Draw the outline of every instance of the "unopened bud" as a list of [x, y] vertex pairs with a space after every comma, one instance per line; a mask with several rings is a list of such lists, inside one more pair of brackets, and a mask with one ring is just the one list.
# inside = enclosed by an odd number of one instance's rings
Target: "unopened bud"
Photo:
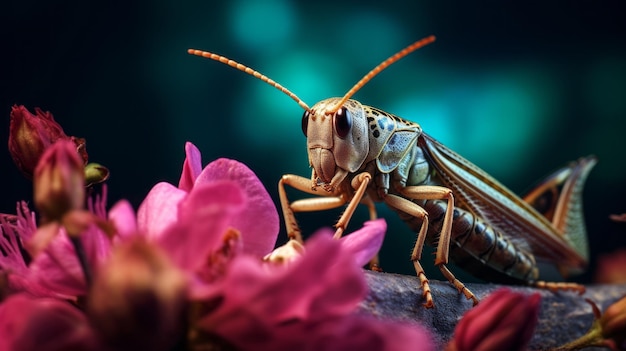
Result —
[[109, 172], [108, 168], [96, 163], [90, 163], [86, 165], [84, 170], [85, 174], [85, 182], [87, 187], [93, 186], [93, 185], [101, 183], [105, 181], [109, 178]]
[[626, 349], [626, 295], [614, 303], [607, 308], [600, 319], [600, 324], [602, 328], [602, 334], [605, 339], [610, 339], [617, 344], [620, 350]]
[[35, 108], [35, 115], [31, 114], [25, 107], [21, 106], [13, 106], [10, 115], [10, 128], [8, 145], [10, 153], [16, 165], [25, 176], [32, 179], [36, 165], [46, 149], [59, 139], [69, 140], [73, 142], [75, 153], [77, 151], [85, 164], [88, 158], [84, 139], [67, 136], [60, 125], [54, 120], [53, 115], [49, 112], [43, 112], [40, 108]]
[[85, 184], [83, 163], [76, 151], [75, 145], [70, 140], [59, 140], [46, 150], [36, 167], [34, 175], [34, 201], [36, 207], [40, 212], [45, 221], [60, 221], [65, 214], [72, 210], [83, 209], [85, 197]]
[[456, 326], [453, 339], [448, 343], [446, 351], [467, 351], [514, 350], [526, 350], [538, 321], [541, 298], [537, 293], [528, 296], [502, 288], [492, 293], [477, 306], [467, 312]]

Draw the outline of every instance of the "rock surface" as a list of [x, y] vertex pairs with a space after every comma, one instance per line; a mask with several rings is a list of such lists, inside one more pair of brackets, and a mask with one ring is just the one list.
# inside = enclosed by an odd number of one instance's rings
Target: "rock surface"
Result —
[[[466, 299], [448, 282], [430, 280], [435, 309], [427, 309], [423, 307], [422, 291], [417, 277], [404, 275], [366, 271], [366, 276], [370, 289], [369, 295], [361, 305], [361, 311], [383, 318], [391, 318], [417, 322], [427, 327], [433, 332], [440, 349], [452, 337], [456, 323], [466, 311], [472, 307], [472, 302]], [[553, 293], [549, 291], [530, 287], [506, 286], [513, 290], [528, 294], [538, 292], [542, 295], [541, 309], [538, 324], [530, 344], [529, 350], [546, 350], [564, 344], [577, 338], [585, 333], [591, 325], [593, 318], [592, 309], [584, 298], [592, 300], [602, 310], [626, 294], [626, 285], [590, 285], [582, 296], [572, 292], [561, 292]], [[504, 285], [490, 284], [465, 284], [480, 300]]]

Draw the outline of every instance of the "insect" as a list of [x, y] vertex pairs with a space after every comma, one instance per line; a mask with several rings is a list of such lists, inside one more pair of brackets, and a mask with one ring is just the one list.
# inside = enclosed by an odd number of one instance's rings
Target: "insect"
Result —
[[[340, 237], [358, 205], [363, 204], [368, 207], [371, 218], [376, 218], [375, 202], [382, 202], [394, 209], [417, 235], [411, 258], [421, 285], [424, 305], [429, 308], [434, 306], [428, 279], [420, 263], [425, 243], [436, 247], [435, 264], [449, 282], [476, 305], [478, 298], [446, 268], [450, 259], [477, 277], [497, 282], [527, 284], [553, 289], [568, 289], [584, 292], [584, 287], [573, 283], [540, 281], [537, 260], [554, 264], [564, 273], [580, 271], [586, 266], [588, 255], [587, 241], [582, 210], [582, 188], [589, 172], [597, 161], [593, 156], [580, 159], [550, 175], [525, 197], [520, 198], [485, 172], [424, 132], [418, 124], [351, 99], [355, 93], [381, 71], [410, 53], [434, 41], [433, 35], [413, 43], [390, 57], [371, 70], [342, 97], [326, 99], [310, 107], [289, 90], [255, 70], [220, 55], [189, 48], [188, 53], [222, 62], [256, 77], [288, 95], [303, 108], [302, 129], [307, 139], [308, 159], [313, 172], [310, 178], [288, 174], [279, 180], [279, 195], [289, 239], [303, 241], [294, 213], [346, 207], [336, 224], [335, 238]], [[286, 185], [306, 193], [321, 196], [289, 202], [285, 190]]]

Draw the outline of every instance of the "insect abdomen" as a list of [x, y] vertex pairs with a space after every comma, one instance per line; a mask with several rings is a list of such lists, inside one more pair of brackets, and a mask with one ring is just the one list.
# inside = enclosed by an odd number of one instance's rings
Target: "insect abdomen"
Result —
[[[458, 266], [478, 278], [490, 281], [511, 284], [522, 284], [534, 281], [538, 278], [538, 270], [533, 256], [515, 245], [497, 230], [469, 212], [459, 208], [454, 209], [451, 234], [450, 259]], [[436, 246], [440, 233], [446, 207], [446, 202], [438, 200], [415, 201], [429, 213], [429, 226], [426, 239], [427, 245]], [[422, 223], [421, 220], [399, 211], [400, 218], [406, 222], [413, 231], [418, 232]]]

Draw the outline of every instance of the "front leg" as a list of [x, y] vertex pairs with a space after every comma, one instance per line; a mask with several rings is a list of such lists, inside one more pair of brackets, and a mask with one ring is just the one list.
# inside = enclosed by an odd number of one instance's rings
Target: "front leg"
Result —
[[[296, 240], [301, 243], [303, 242], [301, 231], [295, 218], [294, 212], [299, 212], [316, 211], [336, 208], [344, 205], [347, 201], [345, 196], [336, 188], [330, 191], [325, 190], [319, 191], [317, 187], [313, 187], [311, 179], [296, 175], [290, 174], [286, 174], [280, 180], [278, 186], [280, 200], [286, 227], [287, 234], [290, 240]], [[324, 197], [311, 198], [299, 200], [289, 203], [285, 189], [285, 184], [306, 193], [322, 196]]]

